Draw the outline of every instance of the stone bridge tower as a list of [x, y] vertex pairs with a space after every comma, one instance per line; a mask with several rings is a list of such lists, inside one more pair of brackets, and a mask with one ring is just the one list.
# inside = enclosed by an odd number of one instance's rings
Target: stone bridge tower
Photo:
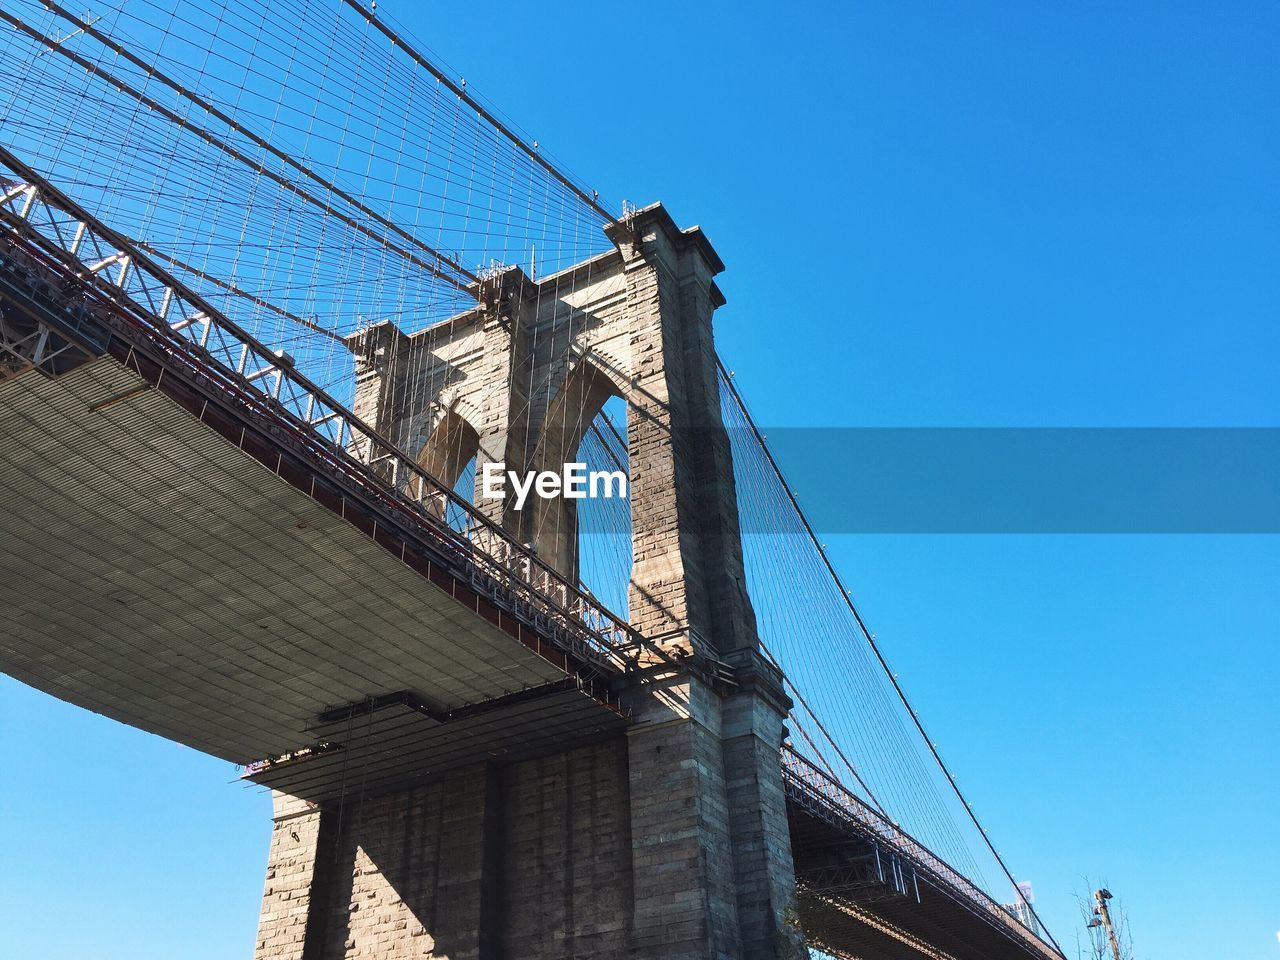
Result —
[[[674, 650], [719, 661], [735, 672], [737, 685], [720, 688], [684, 669], [669, 669], [617, 693], [633, 719], [625, 733], [552, 755], [500, 765], [484, 760], [413, 789], [367, 799], [341, 815], [278, 793], [257, 954], [260, 959], [447, 957], [451, 960], [789, 958], [803, 956], [803, 940], [793, 921], [794, 876], [779, 755], [788, 704], [777, 673], [762, 656], [745, 581], [730, 449], [720, 412], [711, 315], [724, 301], [713, 279], [724, 266], [700, 229], [679, 230], [662, 206], [653, 206], [608, 229], [615, 249], [539, 281], [512, 267], [481, 282], [477, 308], [409, 337], [387, 323], [350, 338], [357, 365], [356, 412], [445, 483], [454, 484], [468, 463], [503, 463], [510, 469], [557, 468], [573, 460], [585, 431], [610, 396], [626, 402], [633, 544], [629, 619], [648, 637]], [[509, 492], [506, 500], [476, 500], [477, 505], [568, 576], [577, 570], [577, 529], [572, 500], [532, 498], [518, 511]]]

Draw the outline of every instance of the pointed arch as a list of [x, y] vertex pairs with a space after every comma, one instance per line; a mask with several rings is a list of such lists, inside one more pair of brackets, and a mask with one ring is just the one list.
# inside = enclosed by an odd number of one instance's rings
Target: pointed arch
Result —
[[558, 469], [563, 463], [571, 461], [591, 424], [609, 398], [622, 395], [608, 374], [589, 358], [579, 360], [569, 371], [547, 408], [530, 463], [532, 469]]
[[[628, 489], [623, 497], [593, 497], [575, 501], [577, 536], [576, 576], [580, 585], [612, 612], [626, 618], [630, 608], [630, 587], [634, 563], [632, 503]], [[606, 403], [581, 441], [576, 457], [589, 470], [619, 471], [630, 481], [630, 453], [628, 447], [628, 411], [626, 401], [614, 394]]]
[[[577, 462], [579, 449], [586, 434], [608, 400], [622, 395], [612, 378], [589, 358], [580, 358], [569, 371], [548, 404], [528, 466], [531, 471], [549, 470], [560, 472], [566, 463]], [[525, 509], [522, 524], [527, 541], [533, 545], [541, 557], [566, 576], [577, 579], [578, 545], [577, 509], [575, 501], [563, 497], [552, 499], [534, 498]]]
[[[448, 490], [453, 490], [477, 454], [479, 447], [479, 434], [473, 425], [455, 409], [448, 409], [440, 413], [416, 459], [419, 466]], [[447, 498], [442, 494], [423, 499], [424, 503], [438, 516], [445, 516]], [[465, 499], [472, 500], [475, 492], [467, 491]]]

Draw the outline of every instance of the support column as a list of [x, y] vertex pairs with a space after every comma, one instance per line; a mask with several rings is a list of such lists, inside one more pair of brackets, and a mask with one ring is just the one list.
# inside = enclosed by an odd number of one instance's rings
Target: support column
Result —
[[638, 960], [704, 960], [742, 957], [731, 832], [720, 737], [720, 708], [718, 695], [699, 680], [679, 676], [647, 684], [635, 706], [637, 724], [629, 731], [628, 748], [634, 906], [632, 956]]
[[273, 796], [274, 817], [263, 898], [254, 956], [256, 960], [313, 960], [323, 936], [332, 845], [330, 830], [331, 819], [317, 806], [277, 792]]
[[722, 417], [711, 317], [724, 301], [712, 278], [724, 267], [700, 230], [680, 231], [662, 207], [653, 207], [610, 230], [622, 256], [627, 288], [633, 385], [628, 397], [634, 540], [631, 617], [638, 630], [673, 647], [715, 657], [735, 667], [741, 682], [736, 691], [716, 690], [697, 676], [676, 676], [645, 686], [635, 707], [638, 723], [631, 735], [632, 823], [638, 957], [723, 957], [780, 960], [803, 956], [803, 937], [793, 923], [794, 878], [779, 755], [788, 703], [778, 674], [761, 656], [755, 618], [746, 589], [731, 450]]
[[703, 647], [720, 655], [757, 646], [755, 619], [746, 592], [731, 453], [721, 414], [711, 314], [725, 302], [713, 278], [724, 266], [700, 230], [680, 231], [663, 208], [657, 205], [608, 230], [623, 258], [631, 342], [632, 388], [629, 394], [628, 440], [632, 479], [634, 562], [631, 589], [631, 617], [635, 627], [654, 639], [668, 638], [692, 649]]
[[318, 808], [279, 793], [255, 960], [333, 960], [361, 956], [391, 959], [447, 955], [451, 960], [494, 960], [501, 956], [505, 912], [503, 900], [503, 815], [500, 771], [482, 763], [425, 786], [374, 797], [348, 798], [343, 807]]
[[[779, 696], [782, 687], [775, 676], [767, 676], [762, 683], [740, 672], [747, 688], [726, 698], [723, 705], [723, 748], [736, 884], [744, 960], [790, 960], [807, 956], [795, 906], [795, 879], [784, 788], [780, 770], [779, 749], [783, 739], [787, 705]], [[766, 674], [775, 673], [771, 667], [761, 665]]]
[[482, 350], [469, 376], [474, 377], [473, 392], [481, 399], [483, 420], [478, 426], [480, 440], [476, 466], [475, 505], [481, 512], [513, 533], [520, 535], [520, 514], [512, 509], [513, 497], [510, 490], [505, 500], [490, 500], [481, 495], [484, 467], [488, 463], [503, 463], [508, 469], [523, 470], [529, 434], [529, 415], [530, 367], [528, 333], [534, 307], [530, 300], [537, 287], [519, 267], [509, 267], [499, 274], [482, 282], [477, 291], [482, 319]]

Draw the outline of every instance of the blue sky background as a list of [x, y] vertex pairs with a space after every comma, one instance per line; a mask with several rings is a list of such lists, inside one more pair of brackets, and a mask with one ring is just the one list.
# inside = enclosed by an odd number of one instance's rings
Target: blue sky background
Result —
[[[681, 224], [702, 223], [728, 265], [718, 341], [759, 421], [765, 425], [1280, 426], [1280, 244], [1278, 7], [1273, 4], [831, 4], [461, 5], [385, 0], [380, 4], [612, 202], [664, 200]], [[1127, 902], [1139, 958], [1260, 960], [1280, 957], [1280, 841], [1277, 837], [1280, 538], [1263, 536], [881, 536], [829, 537], [834, 556], [968, 794], [1069, 955], [1075, 946], [1073, 893], [1100, 876]], [[268, 837], [269, 798], [236, 785], [229, 766], [81, 712], [0, 678], [0, 741], [6, 774], [0, 786], [0, 900], [8, 954], [37, 958], [249, 957]]]

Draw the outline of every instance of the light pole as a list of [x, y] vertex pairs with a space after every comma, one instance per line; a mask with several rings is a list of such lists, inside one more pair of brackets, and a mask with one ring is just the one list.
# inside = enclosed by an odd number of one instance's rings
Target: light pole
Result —
[[1094, 909], [1094, 914], [1098, 917], [1088, 924], [1089, 929], [1101, 926], [1105, 929], [1111, 949], [1113, 960], [1121, 960], [1120, 948], [1111, 919], [1107, 903], [1113, 897], [1109, 890], [1104, 888], [1095, 891], [1094, 898], [1097, 904]]

